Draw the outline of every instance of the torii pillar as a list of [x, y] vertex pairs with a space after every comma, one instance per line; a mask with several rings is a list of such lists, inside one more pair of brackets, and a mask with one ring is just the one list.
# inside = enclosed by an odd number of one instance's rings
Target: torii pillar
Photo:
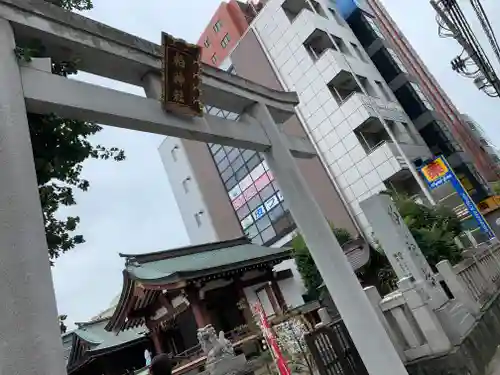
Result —
[[58, 326], [55, 296], [48, 257], [48, 251], [38, 190], [28, 123], [20, 72], [17, 59], [14, 52], [15, 42], [12, 29], [8, 21], [0, 18], [0, 217], [0, 296], [2, 300], [0, 311], [0, 374], [61, 375], [66, 373], [61, 340]]
[[315, 262], [361, 357], [370, 375], [404, 375], [408, 374], [394, 346], [362, 288], [351, 266], [307, 184], [304, 178], [301, 174], [289, 149], [283, 140], [284, 138], [278, 124], [276, 124], [267, 107], [263, 104], [257, 102], [243, 118], [252, 118], [264, 128], [273, 147], [265, 154], [266, 161], [274, 174], [290, 210], [293, 218], [306, 243]]

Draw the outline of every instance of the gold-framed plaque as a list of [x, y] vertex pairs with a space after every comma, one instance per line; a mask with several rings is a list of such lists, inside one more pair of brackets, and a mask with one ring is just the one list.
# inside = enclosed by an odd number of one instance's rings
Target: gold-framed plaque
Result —
[[188, 43], [182, 39], [177, 39], [166, 33], [162, 33], [162, 51], [163, 55], [162, 78], [162, 103], [165, 110], [172, 113], [190, 116], [203, 116], [203, 107], [200, 101], [201, 89], [201, 47], [197, 45]]

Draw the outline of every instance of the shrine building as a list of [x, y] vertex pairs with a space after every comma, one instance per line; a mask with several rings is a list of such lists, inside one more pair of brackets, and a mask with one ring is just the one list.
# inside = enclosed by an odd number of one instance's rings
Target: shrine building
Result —
[[205, 244], [146, 254], [130, 255], [119, 254], [125, 258], [126, 267], [123, 273], [123, 287], [118, 304], [105, 329], [112, 332], [120, 332], [147, 326], [156, 353], [166, 352], [192, 359], [201, 355], [200, 348], [197, 338], [197, 330], [211, 324], [218, 331], [224, 331], [227, 337], [237, 348], [257, 338], [251, 306], [259, 300], [269, 316], [279, 315], [288, 310], [299, 309], [305, 314], [311, 314], [319, 307], [317, 303], [305, 304], [301, 294], [305, 291], [298, 275], [294, 277], [294, 267], [283, 267], [291, 257], [290, 249], [265, 247], [253, 244], [246, 238]]
[[152, 346], [145, 327], [139, 327], [118, 333], [105, 331], [104, 327], [108, 324], [109, 318], [84, 323], [77, 323], [77, 329], [64, 334], [62, 338], [68, 375], [92, 375], [96, 374], [111, 375], [122, 375], [128, 372], [141, 369], [145, 366], [144, 351]]

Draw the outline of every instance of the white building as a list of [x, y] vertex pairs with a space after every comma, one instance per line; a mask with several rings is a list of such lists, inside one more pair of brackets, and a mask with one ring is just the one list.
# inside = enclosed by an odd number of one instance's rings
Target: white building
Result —
[[[269, 0], [251, 27], [258, 38], [284, 88], [298, 93], [300, 100], [297, 112], [323, 161], [337, 182], [353, 213], [366, 234], [371, 235], [371, 229], [360, 209], [359, 202], [374, 194], [392, 187], [412, 193], [420, 193], [414, 177], [415, 171], [410, 171], [406, 162], [421, 158], [428, 158], [431, 154], [418, 132], [396, 100], [392, 93], [348, 26], [337, 14], [335, 10], [318, 1], [296, 0]], [[379, 115], [385, 120], [385, 124], [378, 119]]]
[[[339, 201], [334, 214], [324, 213], [338, 227], [345, 227], [355, 234], [361, 231], [368, 237], [372, 234], [370, 226], [360, 209], [359, 202], [372, 195], [391, 188], [412, 195], [425, 195], [414, 177], [418, 174], [413, 166], [414, 160], [431, 158], [431, 152], [349, 27], [328, 4], [312, 0], [268, 0], [222, 67], [234, 69], [235, 73], [263, 84], [297, 92], [300, 100], [296, 115], [305, 131], [315, 146], [326, 173], [328, 182], [333, 187], [330, 198], [316, 196], [322, 207], [329, 201]], [[159, 149], [190, 237], [194, 243], [234, 237], [243, 230], [248, 236], [248, 222], [257, 224], [261, 218], [248, 221], [232, 203], [234, 187], [227, 186], [224, 172], [220, 168], [213, 148], [196, 142], [167, 138]], [[266, 244], [285, 243], [291, 238], [277, 235], [274, 242], [259, 234], [259, 241]], [[316, 178], [306, 177], [313, 190], [317, 183]], [[265, 57], [266, 62], [258, 62], [259, 53]], [[225, 150], [228, 158], [234, 150]], [[233, 114], [219, 113], [228, 117]], [[307, 167], [301, 170], [308, 173]]]

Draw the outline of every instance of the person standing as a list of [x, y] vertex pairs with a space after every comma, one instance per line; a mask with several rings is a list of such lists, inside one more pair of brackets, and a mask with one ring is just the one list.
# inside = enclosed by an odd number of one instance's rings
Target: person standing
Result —
[[171, 375], [173, 367], [173, 361], [168, 354], [163, 353], [154, 357], [151, 362], [150, 369], [150, 375]]

